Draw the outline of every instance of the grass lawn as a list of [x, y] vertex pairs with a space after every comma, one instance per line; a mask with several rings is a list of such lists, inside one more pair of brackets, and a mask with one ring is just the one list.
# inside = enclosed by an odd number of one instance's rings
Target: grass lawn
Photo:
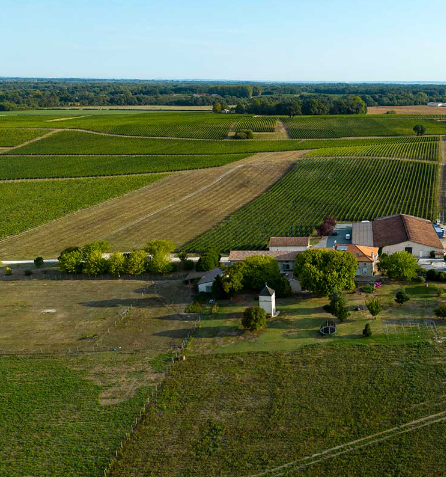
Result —
[[[446, 335], [446, 322], [436, 319], [433, 309], [446, 299], [436, 297], [436, 286], [393, 284], [384, 286], [374, 293], [383, 303], [383, 310], [376, 320], [372, 319], [365, 306], [366, 294], [359, 292], [347, 295], [351, 315], [347, 321], [338, 325], [338, 332], [331, 336], [322, 336], [318, 331], [323, 320], [334, 318], [323, 310], [323, 306], [328, 303], [328, 298], [296, 297], [276, 300], [276, 306], [280, 312], [279, 316], [269, 319], [266, 328], [259, 332], [250, 332], [242, 329], [240, 322], [243, 311], [247, 306], [258, 306], [257, 295], [241, 295], [230, 301], [219, 301], [219, 313], [215, 316], [207, 315], [203, 318], [201, 327], [197, 332], [190, 348], [190, 353], [226, 353], [260, 351], [290, 351], [309, 344], [398, 344], [411, 343], [422, 340], [433, 341], [435, 334], [431, 326], [425, 326], [425, 320], [432, 320], [435, 324], [439, 337]], [[402, 288], [412, 297], [403, 307], [394, 302], [395, 293]], [[373, 335], [367, 339], [363, 338], [362, 331], [367, 323], [371, 324]], [[417, 324], [411, 328], [408, 325], [408, 320]], [[357, 305], [362, 306], [360, 311], [354, 310]], [[444, 285], [437, 285], [444, 289]]]

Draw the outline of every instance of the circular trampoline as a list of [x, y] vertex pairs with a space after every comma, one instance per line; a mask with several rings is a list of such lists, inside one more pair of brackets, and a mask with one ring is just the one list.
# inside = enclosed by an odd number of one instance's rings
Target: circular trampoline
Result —
[[320, 333], [323, 335], [331, 335], [336, 333], [337, 331], [337, 327], [336, 323], [332, 320], [326, 320], [321, 324], [320, 329]]

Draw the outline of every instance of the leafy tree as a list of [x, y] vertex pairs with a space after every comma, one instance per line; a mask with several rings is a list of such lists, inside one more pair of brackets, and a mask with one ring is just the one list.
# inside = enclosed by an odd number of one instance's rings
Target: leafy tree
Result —
[[281, 298], [291, 296], [292, 292], [291, 286], [289, 280], [285, 277], [280, 275], [275, 278], [271, 279], [267, 282], [270, 287], [275, 291], [277, 297]]
[[262, 308], [258, 307], [250, 307], [245, 309], [242, 320], [242, 326], [246, 329], [253, 331], [258, 331], [266, 326], [266, 313]]
[[223, 268], [223, 276], [217, 276], [213, 284], [212, 289], [213, 295], [217, 298], [229, 298], [234, 296], [239, 291], [243, 289], [244, 285], [244, 276], [246, 264], [242, 261]]
[[125, 269], [126, 273], [133, 275], [140, 275], [146, 271], [147, 263], [147, 252], [144, 250], [137, 250], [132, 252], [127, 256], [126, 261], [126, 265]]
[[330, 236], [332, 235], [336, 225], [336, 221], [335, 217], [331, 216], [327, 216], [324, 220], [316, 229], [319, 235], [322, 236]]
[[402, 305], [406, 302], [410, 300], [410, 298], [407, 293], [401, 290], [396, 293], [395, 301], [399, 304]]
[[296, 256], [294, 274], [299, 280], [303, 288], [321, 295], [328, 295], [335, 290], [351, 290], [355, 287], [354, 278], [356, 276], [357, 260], [353, 254], [345, 252], [328, 249], [309, 249]]
[[363, 331], [363, 336], [366, 337], [370, 337], [372, 334], [371, 325], [368, 323], [367, 322]]
[[66, 248], [59, 254], [58, 260], [65, 254], [72, 253], [70, 252], [81, 250], [81, 248], [77, 246], [70, 246]]
[[280, 276], [279, 266], [276, 259], [272, 257], [264, 255], [255, 255], [247, 258], [243, 260], [244, 266], [244, 278], [243, 282], [244, 288], [259, 291], [263, 288], [267, 281], [272, 287], [272, 281], [281, 277]]
[[216, 113], [221, 113], [222, 109], [222, 106], [220, 102], [215, 102], [213, 105], [213, 112]]
[[234, 136], [235, 139], [253, 139], [254, 135], [252, 130], [248, 129], [244, 130], [237, 131], [235, 135]]
[[42, 265], [43, 267], [44, 261], [43, 257], [39, 256], [34, 259], [34, 263], [37, 268], [40, 268]]
[[423, 125], [418, 124], [413, 127], [413, 131], [418, 135], [416, 136], [420, 136], [425, 134], [427, 130], [425, 126]]
[[126, 269], [126, 259], [123, 253], [119, 252], [114, 252], [114, 253], [110, 255], [108, 262], [109, 262], [109, 272], [113, 275], [118, 277], [125, 273]]
[[336, 290], [331, 293], [330, 298], [329, 308], [332, 315], [339, 319], [340, 323], [347, 319], [350, 314], [348, 310], [346, 297], [344, 293]]
[[418, 271], [418, 263], [416, 258], [411, 253], [404, 251], [397, 252], [390, 255], [386, 254], [381, 254], [378, 266], [379, 270], [383, 272], [387, 277], [391, 279], [404, 280], [408, 281], [416, 278]]
[[82, 249], [85, 258], [86, 257], [92, 252], [97, 251], [101, 253], [106, 253], [110, 251], [110, 246], [108, 242], [109, 241], [101, 240], [99, 241], [92, 242], [90, 243], [85, 245]]
[[376, 319], [376, 318], [382, 310], [382, 306], [381, 303], [378, 298], [373, 298], [367, 301], [366, 302], [366, 306], [371, 315]]
[[93, 250], [85, 257], [82, 271], [87, 274], [96, 276], [97, 275], [105, 273], [108, 271], [108, 260], [103, 257], [102, 251], [98, 250]]
[[219, 263], [221, 256], [219, 252], [214, 249], [208, 249], [201, 255], [197, 263], [196, 268], [197, 271], [208, 271], [219, 267]]
[[153, 240], [146, 243], [145, 251], [151, 256], [147, 264], [147, 270], [153, 273], [166, 273], [172, 271], [173, 267], [171, 261], [171, 253], [173, 253], [176, 247], [174, 242], [165, 240]]
[[63, 272], [70, 273], [82, 273], [84, 256], [81, 249], [77, 249], [70, 252], [66, 252], [61, 254], [59, 258], [59, 267]]
[[436, 288], [436, 293], [437, 297], [441, 297], [442, 296], [444, 292], [443, 288], [439, 287]]
[[11, 276], [12, 274], [12, 269], [10, 267], [6, 267], [6, 274], [7, 276]]
[[441, 304], [437, 307], [439, 308], [434, 309], [434, 311], [435, 315], [439, 318], [445, 319], [446, 317], [446, 304]]

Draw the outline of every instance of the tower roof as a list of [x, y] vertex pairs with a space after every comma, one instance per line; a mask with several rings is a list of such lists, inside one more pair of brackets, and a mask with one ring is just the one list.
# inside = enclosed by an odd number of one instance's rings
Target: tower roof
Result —
[[265, 286], [261, 292], [260, 292], [259, 296], [263, 296], [265, 297], [272, 296], [275, 294], [275, 290], [272, 289], [265, 284]]

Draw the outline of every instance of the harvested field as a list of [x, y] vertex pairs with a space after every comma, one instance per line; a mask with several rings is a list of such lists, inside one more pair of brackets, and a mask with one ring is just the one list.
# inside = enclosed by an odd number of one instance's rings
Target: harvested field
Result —
[[399, 114], [416, 114], [429, 115], [446, 114], [446, 108], [442, 107], [432, 107], [425, 105], [419, 105], [417, 106], [386, 106], [368, 107], [367, 114], [385, 114], [387, 111], [392, 110]]
[[168, 238], [180, 246], [214, 226], [226, 217], [261, 194], [278, 180], [305, 151], [298, 152], [274, 153], [259, 154], [222, 168], [180, 172], [160, 180], [158, 183], [130, 193], [118, 199], [109, 201], [46, 224], [17, 236], [6, 239], [0, 243], [0, 258], [21, 259], [41, 255], [47, 258], [56, 257], [65, 246], [81, 245], [94, 240], [104, 239], [110, 241], [112, 249], [125, 251], [142, 247], [148, 240], [158, 238]]

